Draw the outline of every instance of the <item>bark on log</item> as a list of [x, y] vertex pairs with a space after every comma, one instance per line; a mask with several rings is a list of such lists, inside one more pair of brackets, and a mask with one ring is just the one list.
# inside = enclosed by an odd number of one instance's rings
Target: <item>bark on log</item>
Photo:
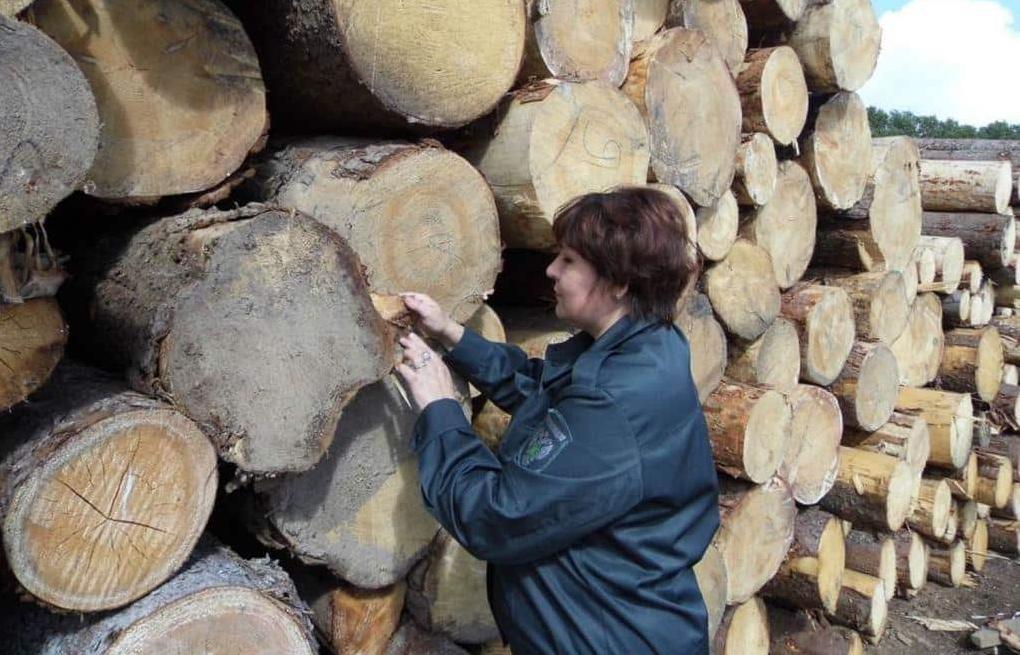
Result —
[[[963, 275], [961, 281], [961, 288], [965, 288], [969, 290], [971, 294], [975, 294], [979, 292], [982, 286], [984, 279], [984, 272], [980, 262], [973, 260], [966, 260], [964, 263]], [[1015, 272], [1010, 282], [1011, 284], [1015, 284]], [[1003, 270], [1009, 271], [1008, 268]]]
[[978, 260], [982, 265], [991, 269], [1004, 267], [1009, 263], [1016, 239], [1015, 217], [996, 214], [934, 212], [923, 212], [922, 230], [925, 235], [936, 236], [957, 237], [961, 239], [968, 257]]
[[998, 552], [1014, 558], [1020, 557], [1020, 522], [1013, 520], [1001, 520], [993, 519], [988, 522], [989, 538], [989, 547]]
[[956, 502], [957, 512], [957, 530], [956, 535], [966, 540], [970, 539], [973, 535], [977, 527], [979, 503], [972, 500], [966, 501]]
[[922, 159], [920, 169], [920, 182], [922, 205], [926, 211], [945, 212], [985, 212], [1003, 214], [1008, 213], [1013, 181], [1012, 167], [1009, 161], [961, 161]]
[[846, 534], [845, 553], [845, 561], [847, 569], [874, 576], [882, 580], [885, 595], [887, 602], [894, 597], [897, 577], [896, 564], [896, 552], [893, 538], [886, 536], [876, 536], [857, 530], [852, 530]]
[[0, 379], [0, 411], [5, 410], [24, 400], [46, 382], [62, 357], [68, 336], [68, 332], [57, 302], [51, 298], [37, 298], [18, 304], [0, 304], [0, 361], [4, 369]]
[[713, 640], [725, 612], [727, 600], [727, 579], [728, 575], [725, 562], [722, 553], [716, 544], [712, 543], [708, 547], [699, 562], [693, 566], [693, 570], [708, 613], [708, 632], [709, 640]]
[[773, 48], [752, 49], [734, 71], [741, 100], [743, 120], [743, 131], [767, 133], [780, 145], [790, 145], [799, 137], [806, 123], [808, 110], [808, 91], [800, 61], [793, 49], [786, 45]]
[[974, 452], [977, 457], [978, 467], [977, 486], [974, 499], [978, 502], [997, 508], [1004, 508], [1010, 500], [1013, 489], [1014, 477], [1014, 464], [1009, 458], [980, 448], [975, 448]]
[[239, 652], [261, 655], [289, 654], [312, 655], [318, 652], [307, 608], [299, 599], [290, 579], [278, 565], [268, 560], [243, 560], [224, 546], [204, 540], [178, 574], [152, 592], [119, 611], [93, 614], [52, 614], [38, 607], [7, 608], [0, 633], [9, 652], [63, 655], [67, 653], [121, 655], [132, 653], [204, 652]]
[[637, 48], [643, 47], [639, 44], [649, 39], [662, 28], [666, 21], [671, 0], [633, 0], [634, 22], [632, 34], [632, 40]]
[[823, 285], [842, 288], [849, 296], [852, 303], [856, 338], [863, 341], [879, 341], [890, 345], [900, 336], [907, 325], [910, 308], [903, 274], [897, 271], [864, 273], [856, 273], [839, 269], [809, 269], [805, 275], [806, 279], [818, 279]]
[[978, 519], [972, 536], [966, 540], [967, 560], [968, 568], [977, 572], [981, 572], [984, 568], [988, 558], [989, 536], [987, 521], [983, 519]]
[[43, 219], [58, 202], [80, 187], [96, 156], [99, 137], [99, 119], [93, 94], [82, 72], [68, 54], [42, 32], [28, 24], [0, 16], [0, 88], [5, 89], [4, 100], [0, 105], [0, 232], [6, 232]]
[[747, 52], [748, 42], [748, 25], [739, 0], [672, 0], [666, 23], [667, 27], [681, 27], [704, 32], [720, 53], [730, 72], [736, 77]]
[[478, 644], [497, 639], [500, 635], [488, 603], [486, 581], [486, 563], [476, 559], [444, 531], [440, 531], [430, 548], [428, 556], [413, 569], [408, 578], [407, 608], [418, 624], [430, 632], [442, 634], [461, 644]]
[[491, 111], [513, 84], [522, 60], [527, 22], [524, 3], [508, 3], [497, 0], [442, 0], [438, 3], [407, 5], [394, 0], [385, 0], [366, 5], [353, 0], [288, 0], [268, 3], [236, 3], [263, 62], [274, 122], [295, 132], [340, 133], [368, 130], [406, 131], [460, 126]]
[[849, 626], [858, 631], [871, 643], [876, 643], [880, 640], [888, 621], [887, 601], [883, 581], [876, 577], [848, 569], [844, 572], [842, 589], [836, 611], [829, 616], [838, 623]]
[[762, 589], [761, 594], [797, 607], [814, 608], [820, 607], [831, 613], [836, 610], [845, 563], [845, 542], [841, 519], [816, 508], [809, 508], [798, 513], [795, 526], [794, 539], [785, 561], [777, 573]]
[[944, 347], [944, 338], [941, 322], [941, 304], [934, 293], [918, 294], [912, 304], [906, 328], [890, 347], [897, 361], [900, 384], [913, 387], [921, 387], [931, 382], [938, 374]]
[[724, 260], [707, 269], [704, 276], [704, 288], [713, 308], [728, 331], [745, 340], [753, 340], [762, 335], [779, 313], [780, 301], [780, 292], [774, 276], [771, 259], [766, 250], [744, 239], [738, 239]]
[[728, 378], [747, 384], [767, 386], [783, 392], [790, 392], [797, 386], [800, 369], [800, 345], [796, 328], [792, 322], [783, 318], [776, 318], [761, 336], [753, 341], [746, 341], [736, 338], [728, 342], [729, 350], [729, 358], [725, 373]]
[[491, 292], [500, 264], [499, 223], [491, 191], [482, 176], [462, 158], [432, 142], [414, 144], [325, 137], [279, 144], [258, 164], [256, 176], [245, 186], [249, 199], [268, 202], [309, 215], [342, 236], [358, 255], [373, 293], [391, 295], [410, 290], [429, 294], [457, 321], [465, 321]]
[[755, 597], [727, 609], [712, 641], [712, 652], [721, 655], [769, 655], [769, 632], [766, 606], [761, 599]]
[[157, 199], [162, 196], [203, 191], [217, 185], [237, 170], [252, 149], [258, 149], [267, 129], [266, 94], [256, 54], [240, 21], [217, 0], [199, 0], [185, 4], [168, 0], [151, 0], [132, 6], [109, 0], [95, 0], [89, 3], [87, 39], [83, 39], [81, 10], [66, 0], [40, 0], [31, 7], [31, 20], [73, 56], [92, 86], [102, 123], [98, 151], [83, 191], [104, 199]]
[[46, 605], [77, 611], [98, 611], [122, 606], [150, 592], [173, 574], [189, 556], [205, 526], [215, 498], [217, 475], [215, 450], [195, 424], [164, 403], [127, 390], [119, 380], [79, 365], [63, 364], [43, 390], [0, 423], [4, 437], [0, 475], [0, 506], [3, 512], [3, 539], [7, 565], [27, 592]]
[[759, 207], [766, 205], [772, 198], [777, 184], [778, 164], [774, 143], [768, 135], [757, 132], [742, 137], [742, 143], [738, 149], [736, 165], [736, 175], [733, 187], [733, 192], [738, 204]]
[[893, 412], [888, 421], [874, 432], [850, 428], [843, 432], [842, 441], [844, 445], [892, 456], [905, 461], [919, 479], [930, 456], [930, 434], [927, 422], [919, 416], [897, 412]]
[[958, 289], [942, 297], [941, 300], [943, 312], [943, 323], [948, 327], [952, 328], [969, 326], [970, 320], [970, 315], [971, 295], [968, 289]]
[[1016, 377], [1017, 370], [1016, 366], [1007, 364], [1004, 368], [1003, 375], [1003, 383], [996, 397], [991, 404], [994, 419], [1013, 429], [1017, 429], [1020, 424], [1020, 388], [1017, 384]]
[[739, 222], [739, 208], [733, 193], [726, 191], [714, 205], [698, 208], [696, 213], [697, 237], [697, 243], [700, 251], [706, 260], [720, 261], [726, 257], [737, 237]]
[[1013, 178], [1011, 204], [1020, 206], [1020, 147], [1015, 141], [1005, 140], [965, 139], [938, 139], [929, 138], [916, 140], [924, 157], [931, 159], [962, 161], [989, 161], [993, 160], [1010, 161], [1012, 165]]
[[893, 412], [898, 393], [898, 371], [895, 357], [886, 345], [876, 342], [854, 342], [843, 369], [829, 388], [838, 399], [845, 425], [868, 431], [877, 430], [888, 421]]
[[556, 211], [568, 201], [585, 193], [602, 191], [615, 186], [645, 183], [649, 162], [648, 130], [636, 108], [617, 90], [604, 82], [572, 83], [550, 80], [516, 91], [497, 111], [491, 129], [480, 129], [464, 148], [465, 157], [479, 169], [492, 187], [501, 222], [501, 235], [508, 247], [551, 251], [555, 246], [551, 226]]
[[835, 481], [839, 463], [839, 447], [843, 424], [837, 400], [831, 393], [819, 387], [801, 384], [787, 394], [787, 401], [791, 412], [790, 435], [785, 454], [778, 470], [778, 475], [788, 483], [795, 500], [804, 505], [815, 504], [828, 493]]
[[727, 572], [727, 602], [731, 604], [746, 602], [775, 574], [784, 560], [794, 537], [797, 508], [789, 489], [783, 481], [774, 478], [760, 486], [721, 477], [720, 502], [721, 525], [714, 541], [723, 555]]
[[979, 397], [986, 402], [992, 402], [998, 393], [1002, 383], [1002, 371], [1004, 362], [1002, 342], [996, 327], [988, 327], [977, 329], [960, 328], [945, 332], [945, 349], [939, 369], [940, 386], [960, 393], [970, 393], [976, 390]]
[[858, 633], [853, 630], [821, 625], [808, 613], [801, 610], [793, 611], [774, 606], [769, 606], [770, 654], [775, 655], [864, 655], [864, 645]]
[[963, 541], [957, 540], [949, 547], [937, 546], [929, 546], [929, 564], [928, 579], [945, 587], [957, 587], [961, 585], [964, 579], [966, 568], [966, 549]]
[[789, 36], [789, 43], [801, 59], [809, 89], [813, 92], [857, 91], [871, 77], [877, 62], [881, 38], [881, 31], [872, 6], [868, 0], [825, 0], [821, 2], [809, 3]]
[[775, 278], [781, 289], [788, 289], [802, 277], [812, 257], [815, 247], [815, 235], [817, 223], [817, 213], [810, 181], [802, 167], [794, 161], [783, 161], [778, 167], [776, 191], [769, 203], [755, 210], [740, 230], [741, 236], [765, 249], [769, 253]]
[[936, 283], [930, 290], [947, 293], [960, 286], [965, 261], [964, 244], [959, 237], [950, 237], [922, 235], [917, 242], [934, 254]]
[[257, 205], [229, 211], [194, 211], [160, 220], [99, 242], [84, 244], [77, 256], [77, 296], [88, 302], [89, 320], [82, 327], [93, 345], [94, 356], [104, 364], [126, 368], [131, 386], [142, 392], [167, 396], [217, 444], [221, 456], [249, 473], [265, 473], [306, 470], [316, 463], [328, 447], [344, 404], [357, 389], [382, 377], [393, 363], [393, 348], [388, 328], [373, 308], [357, 257], [340, 237], [312, 219]]
[[949, 484], [943, 479], [921, 478], [917, 496], [912, 513], [908, 516], [907, 523], [910, 528], [932, 539], [940, 540], [947, 532], [949, 517], [953, 500]]
[[760, 483], [765, 482], [776, 473], [789, 443], [791, 415], [785, 399], [779, 392], [737, 383], [723, 382], [706, 399], [703, 405], [716, 466], [729, 475]]
[[820, 502], [820, 507], [842, 518], [863, 526], [873, 526], [883, 530], [896, 531], [904, 522], [909, 512], [916, 481], [913, 473], [906, 463], [888, 456], [841, 446], [839, 471], [833, 488]]
[[854, 344], [854, 321], [851, 302], [847, 293], [839, 288], [804, 283], [796, 286], [781, 296], [781, 315], [794, 323], [797, 329], [801, 348], [801, 379], [815, 384], [826, 385], [833, 383], [841, 373]]
[[727, 358], [727, 339], [722, 327], [716, 319], [707, 297], [699, 293], [691, 296], [677, 314], [676, 323], [687, 338], [690, 345], [691, 359], [691, 371], [700, 401], [704, 402], [710, 393], [716, 389], [722, 380]]
[[[647, 119], [651, 146], [651, 166], [657, 180], [680, 188], [697, 204], [703, 206], [714, 204], [731, 185], [735, 172], [736, 153], [740, 143], [741, 110], [737, 89], [723, 59], [704, 32], [679, 28], [662, 31], [650, 40], [644, 52], [635, 53], [623, 90], [636, 104]], [[670, 109], [678, 106], [687, 107], [690, 111], [677, 112]]]
[[974, 432], [973, 406], [969, 395], [942, 391], [933, 389], [909, 388], [900, 388], [895, 411], [919, 415], [928, 425], [930, 440], [929, 464], [944, 468], [957, 469], [965, 465], [969, 456]]
[[[831, 209], [846, 210], [851, 208], [862, 199], [869, 176], [873, 170], [871, 134], [865, 105], [856, 93], [842, 92], [825, 101], [814, 116], [813, 126], [801, 139], [801, 162], [809, 174], [820, 204]], [[912, 243], [906, 248], [909, 255], [913, 248]], [[846, 0], [834, 0], [838, 4]]]
[[822, 213], [818, 219], [815, 250], [813, 254], [812, 265], [818, 267], [838, 267], [857, 272], [873, 272], [891, 270], [897, 270], [908, 276], [907, 268], [911, 265], [912, 249], [917, 240], [905, 241], [903, 236], [878, 224], [873, 225], [869, 219], [851, 219]]
[[908, 529], [904, 529], [894, 534], [893, 537], [896, 550], [898, 591], [900, 596], [909, 598], [916, 594], [925, 584], [927, 580], [928, 562], [928, 553], [927, 546], [919, 534]]
[[[528, 0], [526, 4], [527, 24], [524, 54], [518, 81], [526, 82], [530, 79], [556, 78], [574, 82], [602, 80], [618, 88], [626, 76], [632, 50], [634, 21], [636, 16], [634, 0], [586, 0], [582, 2], [552, 3], [535, 0]], [[482, 34], [489, 28], [489, 22], [476, 27]]]

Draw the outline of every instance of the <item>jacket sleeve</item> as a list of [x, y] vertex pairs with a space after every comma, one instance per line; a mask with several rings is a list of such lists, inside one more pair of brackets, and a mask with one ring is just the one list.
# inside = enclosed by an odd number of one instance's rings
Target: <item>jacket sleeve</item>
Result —
[[643, 487], [639, 453], [631, 429], [608, 395], [595, 389], [570, 387], [524, 442], [519, 452], [502, 463], [472, 433], [458, 405], [450, 399], [430, 403], [417, 422], [413, 446], [419, 456], [420, 481], [425, 505], [449, 533], [478, 559], [505, 564], [522, 564], [555, 553], [622, 516], [640, 501]]
[[543, 359], [528, 358], [524, 351], [517, 346], [492, 342], [485, 339], [472, 330], [465, 328], [463, 337], [444, 359], [470, 381], [497, 406], [510, 413], [537, 389], [543, 366]]

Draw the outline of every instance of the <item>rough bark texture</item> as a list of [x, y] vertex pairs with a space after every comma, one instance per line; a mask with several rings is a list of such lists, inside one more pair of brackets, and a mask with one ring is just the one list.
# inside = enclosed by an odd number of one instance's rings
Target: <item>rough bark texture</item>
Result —
[[854, 628], [872, 643], [878, 643], [888, 622], [887, 605], [883, 581], [876, 577], [848, 569], [844, 574], [843, 585], [836, 611], [830, 617], [838, 623]]
[[916, 139], [923, 156], [929, 159], [964, 161], [984, 161], [999, 160], [1011, 162], [1013, 178], [1011, 204], [1020, 206], [1020, 145], [1016, 141], [1004, 140], [969, 139], [928, 139]]
[[887, 601], [892, 599], [895, 593], [897, 572], [896, 567], [896, 554], [894, 541], [890, 536], [879, 534], [875, 535], [865, 532], [851, 529], [846, 535], [846, 542], [845, 546], [846, 554], [845, 560], [847, 569], [870, 575], [881, 579]]
[[801, 610], [793, 611], [770, 605], [768, 611], [769, 617], [770, 651], [771, 655], [864, 655], [864, 645], [858, 633], [853, 630], [820, 624], [816, 618], [808, 612]]
[[728, 343], [722, 327], [716, 319], [709, 301], [705, 295], [699, 293], [691, 296], [677, 314], [676, 323], [689, 341], [691, 353], [691, 371], [698, 393], [699, 399], [703, 402], [722, 380], [724, 371], [726, 367]]
[[774, 48], [752, 49], [734, 73], [741, 99], [744, 132], [765, 132], [781, 145], [791, 145], [801, 133], [807, 120], [808, 104], [808, 92], [801, 65], [796, 53], [786, 45]]
[[704, 32], [719, 51], [730, 72], [735, 75], [744, 60], [748, 45], [748, 26], [739, 0], [672, 0], [666, 23], [667, 27], [678, 26]]
[[81, 71], [69, 55], [48, 37], [30, 25], [0, 16], [0, 88], [4, 88], [4, 98], [0, 106], [0, 232], [6, 232], [43, 219], [55, 205], [82, 184], [97, 152], [99, 135], [99, 120], [92, 91]]
[[978, 261], [984, 266], [991, 269], [1005, 267], [1012, 258], [1016, 237], [1015, 219], [1012, 215], [968, 213], [931, 212], [925, 211], [923, 215], [922, 229], [925, 235], [933, 236], [954, 237], [961, 239], [968, 257]]
[[768, 135], [757, 132], [750, 135], [744, 135], [737, 154], [736, 170], [733, 191], [738, 204], [759, 207], [766, 205], [772, 198], [777, 184], [778, 166], [775, 145]]
[[958, 161], [923, 159], [920, 168], [920, 185], [923, 208], [928, 211], [1008, 213], [1013, 181], [1012, 167], [1009, 161]]
[[18, 304], [0, 304], [0, 362], [3, 371], [0, 375], [0, 409], [4, 410], [22, 401], [45, 383], [62, 357], [68, 336], [68, 331], [56, 301], [51, 298], [37, 298]]
[[997, 329], [993, 327], [976, 329], [959, 328], [945, 333], [945, 348], [939, 371], [940, 386], [950, 390], [965, 393], [977, 392], [980, 398], [986, 402], [991, 402], [996, 398], [1002, 383], [1002, 373], [1004, 364], [1002, 342]]
[[796, 501], [806, 505], [814, 504], [828, 493], [835, 481], [839, 463], [839, 447], [843, 424], [837, 399], [829, 392], [819, 387], [801, 384], [786, 395], [791, 412], [790, 435], [785, 454], [778, 470], [778, 475], [787, 482]]
[[713, 308], [728, 331], [745, 340], [754, 340], [765, 331], [779, 313], [780, 295], [772, 269], [771, 259], [767, 251], [744, 239], [738, 239], [725, 259], [707, 270], [704, 276], [704, 288]]
[[201, 426], [227, 460], [252, 473], [299, 471], [313, 467], [330, 444], [342, 407], [358, 388], [383, 376], [393, 363], [393, 348], [388, 328], [373, 308], [357, 257], [339, 236], [312, 219], [256, 205], [230, 211], [194, 211], [156, 221], [85, 246], [76, 256], [78, 285], [68, 296], [87, 301], [90, 319], [81, 326], [99, 363], [126, 369], [130, 384], [139, 391], [163, 396]]
[[1013, 520], [1001, 520], [991, 519], [988, 524], [988, 529], [989, 547], [998, 552], [1014, 558], [1020, 557], [1020, 522]]
[[775, 474], [782, 460], [789, 441], [790, 423], [790, 411], [783, 396], [776, 391], [723, 381], [706, 399], [703, 406], [716, 465], [730, 475], [759, 483], [765, 482]]
[[[802, 153], [801, 162], [809, 174], [820, 204], [830, 209], [845, 210], [852, 208], [863, 196], [869, 175], [873, 169], [871, 134], [865, 105], [856, 93], [844, 92], [831, 97], [819, 107], [813, 121], [813, 129], [806, 132], [800, 143]], [[906, 253], [912, 252], [912, 243]]]
[[904, 462], [888, 456], [841, 446], [839, 471], [833, 488], [820, 502], [820, 507], [855, 524], [893, 531], [898, 530], [907, 517], [916, 481], [912, 471]]
[[762, 594], [795, 606], [810, 608], [821, 607], [830, 612], [835, 610], [840, 590], [845, 561], [845, 545], [842, 520], [816, 508], [809, 508], [798, 513], [794, 539], [784, 564], [776, 575], [764, 586]]
[[960, 586], [964, 579], [966, 563], [966, 550], [963, 542], [958, 540], [948, 547], [936, 546], [930, 546], [928, 579], [943, 586], [952, 587]]
[[820, 2], [809, 3], [789, 36], [789, 42], [802, 61], [809, 89], [814, 92], [857, 91], [871, 76], [877, 62], [881, 38], [881, 31], [870, 0], [824, 0]]
[[930, 434], [927, 422], [917, 415], [893, 412], [887, 422], [874, 431], [855, 429], [848, 429], [843, 433], [842, 444], [891, 456], [905, 461], [919, 478], [924, 469], [930, 454]]
[[823, 285], [839, 287], [846, 291], [852, 303], [856, 338], [863, 341], [880, 341], [887, 344], [893, 343], [902, 333], [907, 324], [910, 308], [903, 274], [897, 271], [865, 273], [855, 273], [840, 269], [809, 269], [805, 275], [806, 279], [818, 279]]
[[854, 322], [850, 300], [846, 292], [839, 288], [804, 283], [796, 286], [782, 295], [780, 311], [783, 317], [793, 322], [797, 328], [801, 349], [801, 379], [815, 384], [826, 385], [833, 383], [840, 374], [854, 343]]

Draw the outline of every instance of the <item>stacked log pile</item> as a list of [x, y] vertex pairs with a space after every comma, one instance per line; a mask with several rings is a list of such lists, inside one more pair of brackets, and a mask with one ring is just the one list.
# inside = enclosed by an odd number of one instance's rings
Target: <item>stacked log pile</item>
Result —
[[[19, 0], [0, 6], [0, 121], [0, 405], [9, 411], [0, 448], [0, 511], [7, 579], [2, 633], [27, 652], [183, 652], [212, 637], [254, 653], [314, 652], [313, 634], [333, 653], [497, 653], [499, 635], [486, 602], [485, 566], [443, 532], [422, 506], [409, 438], [415, 415], [391, 373], [407, 318], [396, 292], [422, 290], [484, 336], [517, 344], [535, 357], [570, 333], [553, 316], [544, 268], [555, 245], [550, 224], [557, 208], [581, 193], [650, 183], [672, 195], [706, 266], [677, 307], [720, 476], [722, 527], [696, 571], [707, 604], [715, 653], [855, 653], [881, 638], [893, 594], [911, 597], [928, 581], [957, 586], [983, 567], [989, 549], [1020, 557], [1020, 360], [1020, 296], [1013, 209], [1020, 149], [1016, 144], [872, 139], [858, 90], [874, 69], [881, 35], [869, 0], [596, 0], [575, 11], [570, 3], [506, 0], [244, 2], [145, 0], [130, 10], [114, 0]], [[510, 418], [462, 384], [463, 406], [481, 437], [494, 448]], [[202, 536], [220, 488], [248, 535]], [[286, 567], [234, 555], [227, 546], [249, 553], [256, 541], [286, 559]]]

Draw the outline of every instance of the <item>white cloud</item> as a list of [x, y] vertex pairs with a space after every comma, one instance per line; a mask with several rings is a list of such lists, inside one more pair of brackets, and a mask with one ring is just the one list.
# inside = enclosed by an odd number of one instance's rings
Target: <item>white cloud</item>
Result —
[[942, 119], [953, 118], [963, 123], [979, 126], [998, 119], [1020, 124], [1020, 84], [1017, 79], [1020, 60], [1020, 32], [1009, 9], [996, 0], [911, 0], [899, 10], [886, 12], [880, 19], [883, 32], [881, 52], [874, 76], [859, 92], [867, 104], [887, 109], [907, 110], [920, 115], [935, 115]]

